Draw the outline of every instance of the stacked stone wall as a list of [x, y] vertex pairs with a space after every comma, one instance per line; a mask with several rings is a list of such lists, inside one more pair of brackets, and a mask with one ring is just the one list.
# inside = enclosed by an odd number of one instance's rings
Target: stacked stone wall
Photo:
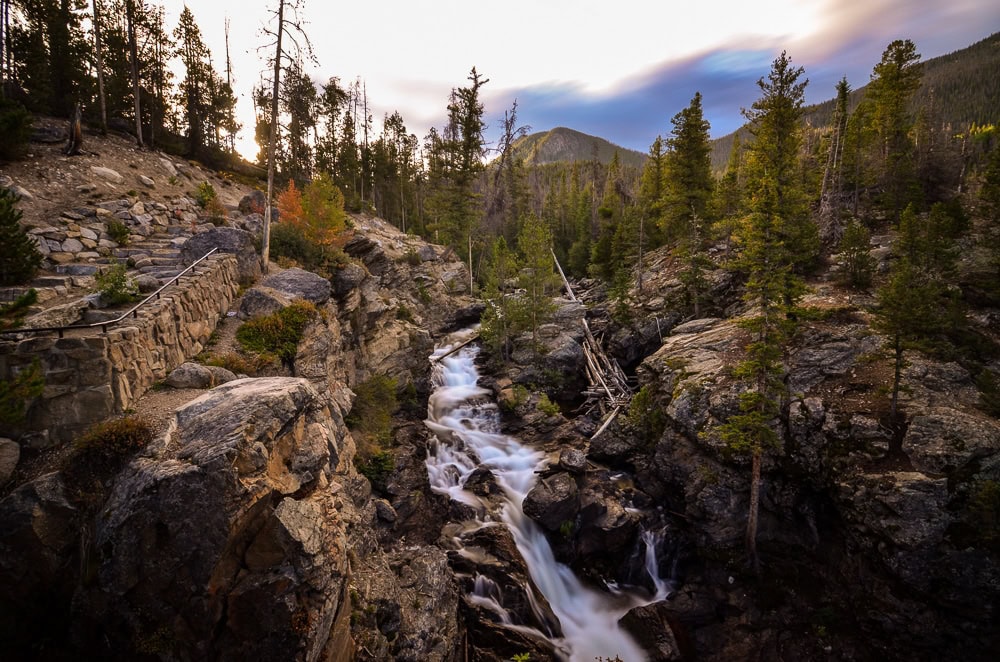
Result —
[[37, 361], [45, 374], [45, 391], [31, 406], [22, 429], [0, 432], [0, 436], [22, 437], [22, 442], [38, 448], [71, 440], [97, 421], [128, 410], [150, 387], [166, 378], [169, 371], [201, 352], [221, 319], [227, 314], [239, 290], [237, 258], [226, 254], [212, 256], [183, 277], [158, 300], [154, 300], [138, 311], [135, 317], [124, 320], [104, 334], [59, 337], [30, 337], [17, 341], [0, 341], [0, 379], [10, 380]]

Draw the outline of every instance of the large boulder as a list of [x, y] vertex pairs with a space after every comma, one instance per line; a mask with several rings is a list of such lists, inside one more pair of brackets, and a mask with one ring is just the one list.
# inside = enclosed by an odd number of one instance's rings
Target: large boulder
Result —
[[238, 315], [240, 319], [247, 320], [274, 314], [291, 304], [292, 300], [291, 296], [268, 287], [255, 286], [246, 291], [241, 301]]
[[181, 248], [181, 258], [187, 263], [191, 263], [204, 255], [213, 248], [218, 248], [219, 252], [235, 254], [238, 258], [240, 284], [248, 285], [256, 281], [261, 276], [261, 266], [260, 257], [252, 234], [244, 230], [228, 227], [214, 227], [204, 232], [194, 235]]
[[525, 497], [522, 507], [526, 515], [537, 521], [550, 531], [558, 531], [563, 527], [573, 527], [580, 506], [578, 490], [575, 479], [567, 473], [558, 473], [553, 476], [540, 480]]
[[95, 580], [79, 599], [78, 634], [94, 653], [126, 658], [138, 656], [149, 632], [168, 642], [176, 659], [316, 659], [333, 638], [349, 644], [348, 558], [341, 508], [346, 507], [335, 479], [350, 472], [354, 448], [335, 399], [320, 395], [302, 378], [239, 379], [214, 389], [175, 412], [175, 426], [118, 478], [94, 532]]
[[321, 306], [331, 298], [331, 285], [330, 281], [314, 273], [299, 268], [293, 267], [274, 274], [269, 275], [261, 281], [262, 286], [271, 288], [295, 298], [300, 298]]

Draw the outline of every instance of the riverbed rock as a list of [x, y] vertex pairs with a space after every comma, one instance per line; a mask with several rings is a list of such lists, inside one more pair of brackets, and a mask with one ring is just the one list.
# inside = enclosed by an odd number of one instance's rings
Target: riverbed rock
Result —
[[559, 531], [561, 527], [573, 527], [580, 504], [576, 480], [567, 473], [558, 473], [547, 478], [541, 478], [526, 496], [522, 506], [525, 514], [537, 521], [550, 531]]

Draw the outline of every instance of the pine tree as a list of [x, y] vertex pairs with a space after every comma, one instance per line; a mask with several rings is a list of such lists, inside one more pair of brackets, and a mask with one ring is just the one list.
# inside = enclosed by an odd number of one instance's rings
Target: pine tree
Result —
[[538, 218], [532, 215], [523, 220], [518, 237], [518, 248], [523, 256], [522, 267], [518, 280], [519, 287], [525, 290], [524, 301], [524, 313], [528, 326], [532, 333], [533, 344], [537, 345], [537, 328], [546, 321], [554, 308], [549, 291], [557, 282], [551, 251], [552, 239], [548, 227]]
[[846, 228], [839, 245], [839, 251], [841, 255], [842, 269], [840, 273], [840, 280], [842, 284], [860, 290], [865, 290], [871, 285], [875, 267], [875, 263], [870, 253], [870, 233], [866, 227], [860, 223], [852, 220]]
[[752, 333], [752, 342], [746, 347], [747, 357], [733, 372], [748, 389], [740, 396], [740, 413], [731, 417], [721, 428], [722, 438], [733, 451], [751, 455], [750, 500], [745, 541], [752, 565], [758, 567], [756, 543], [760, 496], [762, 456], [781, 441], [774, 429], [783, 391], [781, 361], [789, 330], [789, 312], [804, 288], [792, 269], [803, 256], [816, 247], [809, 242], [808, 221], [798, 188], [796, 160], [798, 155], [801, 109], [806, 81], [798, 82], [803, 68], [794, 68], [784, 51], [773, 63], [768, 77], [757, 82], [763, 94], [745, 114], [751, 123], [750, 130], [754, 138], [749, 148], [748, 185], [751, 200], [749, 217], [742, 230], [742, 250], [740, 261], [749, 273], [744, 299], [755, 315], [744, 324]]
[[33, 242], [24, 231], [19, 222], [23, 213], [15, 207], [17, 199], [14, 193], [8, 188], [0, 188], [0, 286], [21, 285], [31, 280], [37, 272], [42, 262], [42, 257]]
[[520, 265], [516, 255], [509, 247], [503, 236], [498, 236], [492, 244], [483, 295], [487, 305], [482, 317], [481, 336], [494, 351], [498, 351], [505, 361], [509, 356], [510, 341], [519, 332], [522, 322], [521, 307], [517, 299], [512, 295], [511, 286], [520, 271]]
[[711, 198], [714, 182], [711, 172], [711, 148], [709, 142], [710, 123], [703, 117], [700, 91], [694, 95], [689, 106], [678, 113], [671, 120], [673, 128], [667, 142], [667, 152], [664, 189], [665, 235], [674, 241], [680, 238], [688, 242], [694, 217], [705, 219], [708, 215], [708, 204]]
[[911, 40], [894, 40], [884, 51], [880, 63], [874, 67], [867, 93], [872, 103], [871, 123], [877, 140], [878, 177], [882, 192], [882, 206], [893, 220], [898, 220], [902, 211], [915, 197], [916, 176], [912, 141], [910, 133], [914, 123], [907, 106], [920, 85], [921, 69], [919, 65], [920, 56]]

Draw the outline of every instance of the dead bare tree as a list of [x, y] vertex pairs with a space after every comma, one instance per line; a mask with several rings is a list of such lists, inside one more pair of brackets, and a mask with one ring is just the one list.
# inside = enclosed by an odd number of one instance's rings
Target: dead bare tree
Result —
[[144, 147], [142, 127], [141, 104], [141, 89], [139, 76], [137, 32], [137, 23], [135, 0], [126, 0], [127, 39], [128, 43], [131, 76], [133, 91], [134, 108], [136, 127], [136, 139], [138, 147]]
[[[276, 27], [264, 26], [264, 33], [274, 39], [273, 73], [267, 163], [268, 173], [264, 224], [262, 242], [262, 268], [267, 273], [269, 262], [270, 226], [272, 219], [272, 208], [276, 145], [278, 138], [278, 114], [281, 70], [283, 58], [290, 60], [295, 59], [283, 48], [283, 41], [286, 36], [295, 46], [294, 56], [299, 57], [303, 51], [312, 59], [311, 45], [299, 19], [298, 12], [303, 4], [302, 0], [278, 0], [277, 9], [272, 11], [276, 18]], [[302, 39], [305, 48], [297, 42], [296, 35]]]
[[104, 82], [103, 65], [103, 48], [101, 32], [101, 18], [98, 0], [92, 0], [93, 24], [95, 52], [95, 59], [98, 87], [98, 91], [100, 114], [100, 125], [102, 135], [107, 133], [107, 120], [106, 99]]

